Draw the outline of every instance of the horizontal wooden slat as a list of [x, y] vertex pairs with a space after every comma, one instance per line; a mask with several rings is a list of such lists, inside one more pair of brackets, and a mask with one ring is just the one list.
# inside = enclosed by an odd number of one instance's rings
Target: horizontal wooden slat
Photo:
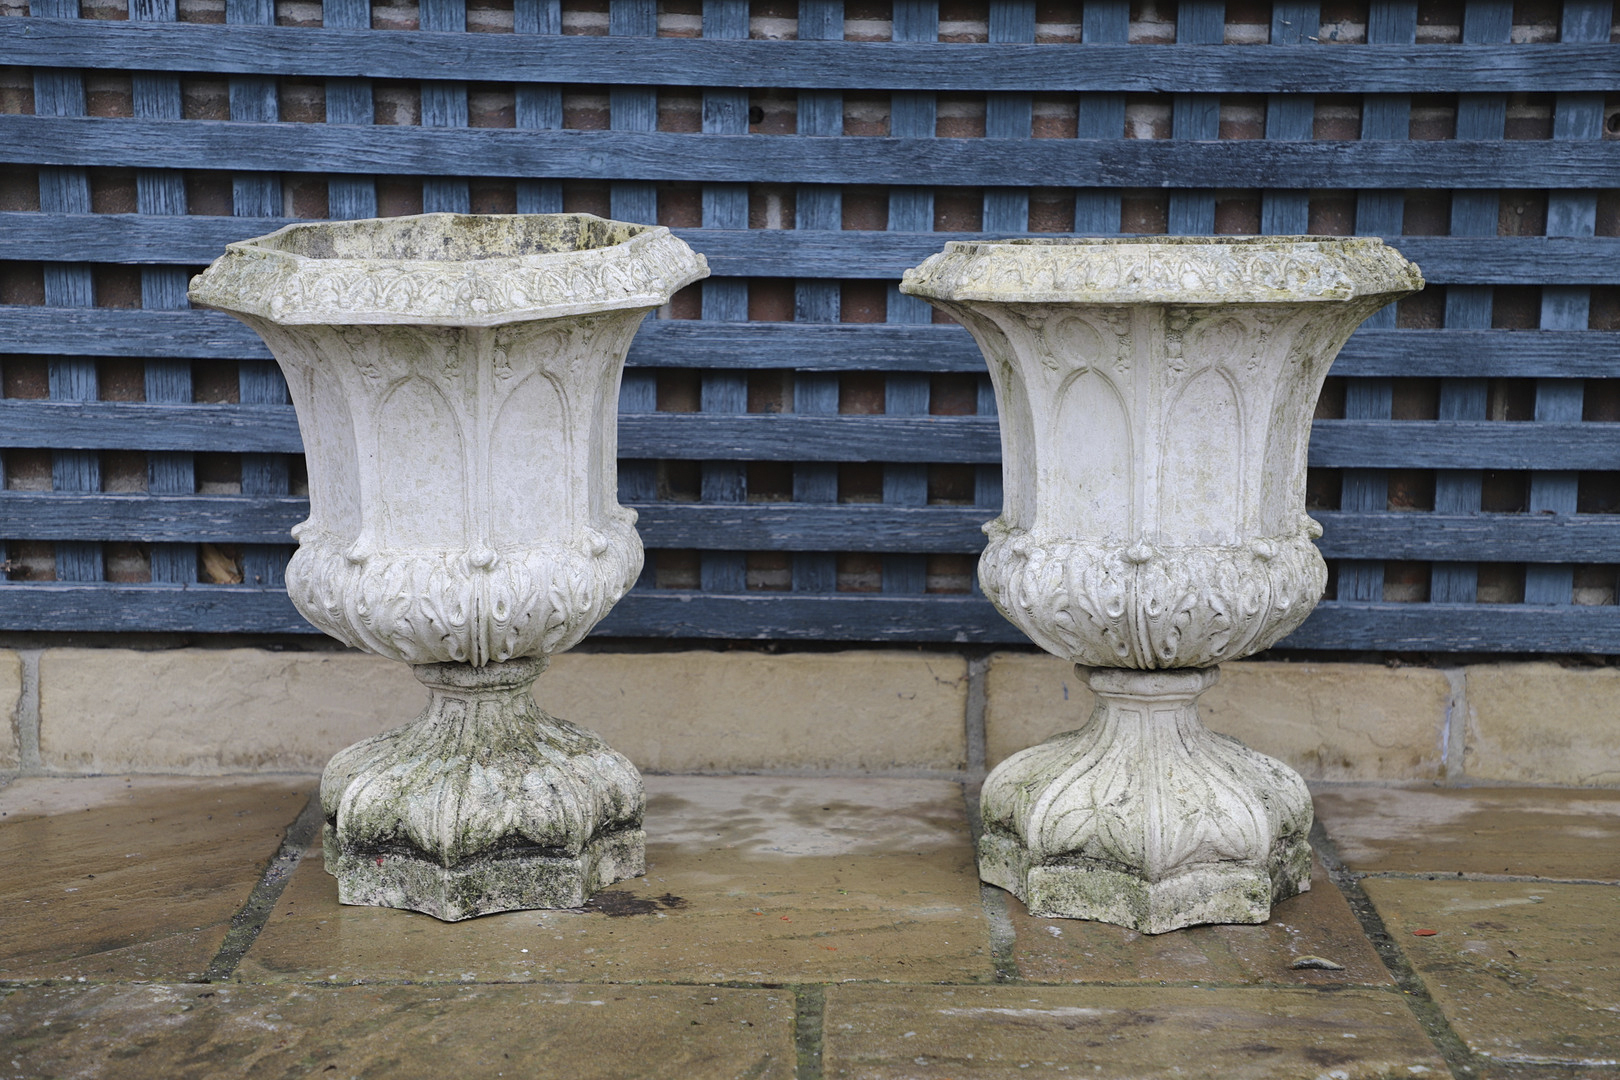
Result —
[[[995, 417], [754, 414], [632, 413], [619, 417], [619, 457], [632, 459], [976, 463], [999, 461], [999, 427]], [[1620, 470], [1620, 423], [1325, 420], [1314, 423], [1309, 462], [1318, 467]], [[0, 439], [8, 446], [50, 449], [110, 449], [296, 453], [302, 450], [291, 406], [82, 402], [8, 399], [0, 402]]]
[[[984, 600], [965, 596], [891, 596], [844, 593], [825, 595], [778, 593], [722, 595], [655, 590], [631, 592], [600, 624], [592, 636], [710, 639], [762, 639], [1019, 644], [1028, 641]], [[1357, 603], [1324, 601], [1301, 628], [1277, 646], [1283, 649], [1457, 652], [1620, 653], [1620, 607]], [[43, 626], [72, 631], [313, 634], [317, 632], [300, 618], [282, 590], [247, 586], [192, 586], [37, 583], [0, 583], [0, 630], [34, 630]]]
[[309, 515], [308, 499], [302, 497], [216, 494], [168, 495], [0, 491], [0, 540], [90, 540], [149, 542], [289, 544], [291, 527]]
[[1427, 421], [1325, 420], [1313, 424], [1309, 455], [1311, 466], [1396, 469], [1420, 468], [1525, 470], [1532, 469], [1581, 470], [1620, 470], [1620, 423], [1516, 423], [1481, 421]]
[[[982, 372], [985, 362], [970, 336], [959, 326], [862, 323], [744, 323], [648, 319], [634, 340], [627, 360], [631, 367], [958, 372]], [[1607, 378], [1620, 376], [1620, 334], [1606, 332], [1474, 330], [1363, 330], [1355, 335], [1336, 358], [1332, 373], [1344, 376]], [[268, 359], [270, 355], [257, 335], [237, 320], [218, 312], [0, 306], [0, 354], [209, 359]]]
[[0, 162], [36, 165], [177, 168], [209, 170], [773, 183], [910, 184], [922, 177], [939, 186], [1001, 186], [1496, 189], [1507, 187], [1578, 189], [1610, 186], [1620, 171], [1620, 143], [1612, 141], [1449, 141], [1055, 139], [815, 138], [781, 135], [706, 135], [657, 132], [433, 128], [411, 126], [144, 120], [0, 114]]
[[[632, 504], [639, 514], [638, 531], [647, 548], [977, 554], [985, 545], [981, 527], [997, 510], [984, 507], [766, 503], [718, 504], [662, 502]], [[0, 539], [164, 542], [287, 543], [291, 527], [308, 515], [308, 502], [304, 498], [208, 494], [166, 495], [0, 491]], [[1620, 551], [1620, 515], [1441, 514], [1422, 512], [1359, 513], [1319, 511], [1312, 514], [1325, 528], [1318, 546], [1327, 558], [1358, 558], [1374, 551], [1386, 558], [1436, 561], [1574, 563], [1612, 561]]]
[[1372, 512], [1314, 511], [1310, 514], [1323, 526], [1324, 534], [1317, 544], [1325, 557], [1365, 559], [1370, 555], [1391, 559], [1445, 562], [1486, 562], [1583, 563], [1613, 561], [1620, 557], [1620, 515], [1452, 514], [1425, 512]]
[[1322, 603], [1301, 628], [1278, 644], [1277, 648], [1311, 650], [1376, 650], [1451, 653], [1620, 653], [1620, 606], [1553, 606], [1486, 604], [1381, 603], [1334, 601]]
[[1614, 52], [1594, 44], [1354, 46], [1302, 51], [1279, 46], [1084, 45], [979, 44], [543, 36], [119, 22], [30, 18], [0, 20], [0, 52], [9, 64], [98, 69], [406, 79], [465, 79], [469, 69], [512, 82], [830, 89], [1284, 93], [1406, 93], [1607, 91], [1620, 81]]
[[[92, 262], [202, 266], [220, 255], [227, 244], [257, 237], [291, 223], [293, 219], [254, 219], [213, 216], [71, 215], [0, 211], [0, 260]], [[1009, 234], [942, 232], [675, 229], [674, 233], [704, 253], [715, 276], [893, 279], [949, 242], [1006, 238]], [[1620, 284], [1620, 237], [1464, 237], [1409, 236], [1384, 238], [1420, 265], [1430, 284]], [[1073, 234], [1010, 234], [1047, 237]]]

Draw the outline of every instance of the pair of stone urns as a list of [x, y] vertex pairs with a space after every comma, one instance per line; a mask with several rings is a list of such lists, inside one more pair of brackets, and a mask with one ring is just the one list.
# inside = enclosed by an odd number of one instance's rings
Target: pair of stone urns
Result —
[[[576, 644], [636, 582], [643, 562], [634, 513], [616, 502], [616, 417], [623, 360], [642, 317], [709, 272], [704, 259], [665, 229], [578, 215], [429, 216], [299, 225], [229, 247], [190, 287], [193, 301], [240, 317], [264, 338], [284, 371], [308, 458], [310, 511], [285, 577], [290, 598], [310, 623], [347, 644], [410, 664], [431, 695], [418, 719], [337, 753], [322, 777], [326, 861], [344, 903], [407, 907], [451, 921], [500, 910], [581, 906], [595, 890], [644, 871], [643, 785], [633, 765], [592, 733], [541, 712], [530, 691], [551, 656]], [[1415, 267], [1376, 239], [1288, 237], [956, 241], [905, 274], [900, 288], [941, 308], [970, 331], [986, 358], [1000, 413], [1005, 501], [978, 566], [983, 593], [1039, 646], [1074, 663], [1097, 700], [1086, 726], [1009, 757], [982, 786], [978, 872], [1043, 915], [1106, 920], [1153, 934], [1196, 923], [1265, 921], [1273, 903], [1309, 887], [1311, 798], [1292, 770], [1202, 726], [1195, 699], [1216, 681], [1219, 662], [1265, 649], [1300, 625], [1323, 591], [1327, 575], [1304, 504], [1308, 431], [1332, 357], [1367, 315], [1424, 284]]]

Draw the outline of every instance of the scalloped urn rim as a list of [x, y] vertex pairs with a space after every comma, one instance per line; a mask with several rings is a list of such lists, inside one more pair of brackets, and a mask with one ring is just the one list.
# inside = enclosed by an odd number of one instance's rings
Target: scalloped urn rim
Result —
[[989, 241], [949, 241], [940, 251], [904, 273], [899, 291], [928, 299], [1030, 303], [1221, 305], [1347, 301], [1369, 297], [1405, 295], [1424, 287], [1419, 268], [1379, 238], [1317, 236], [1245, 237], [1177, 237], [1084, 237], [1018, 238]]
[[[226, 245], [226, 252], [191, 280], [188, 297], [197, 305], [260, 318], [279, 325], [409, 325], [482, 327], [665, 304], [680, 289], [709, 275], [707, 260], [662, 226], [620, 222], [588, 214], [483, 215], [440, 212], [391, 218], [295, 223], [258, 237]], [[361, 254], [359, 244], [393, 242], [391, 249]], [[433, 242], [443, 244], [442, 258], [431, 257]]]

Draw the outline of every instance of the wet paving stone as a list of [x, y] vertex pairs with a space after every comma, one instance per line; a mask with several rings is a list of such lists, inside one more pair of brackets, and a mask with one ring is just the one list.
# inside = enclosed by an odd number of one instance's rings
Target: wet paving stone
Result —
[[1505, 1062], [1620, 1067], [1620, 889], [1602, 885], [1368, 878], [1362, 883], [1385, 923], [1460, 1037], [1477, 1053]]
[[1447, 1070], [1397, 992], [1369, 990], [1243, 989], [1011, 986], [983, 987], [903, 987], [837, 986], [827, 989], [823, 1061], [825, 1077], [858, 1077], [862, 1080], [1070, 1076], [1123, 1080], [1150, 1077], [1218, 1078], [1222, 1080], [1298, 1080], [1319, 1077], [1347, 1080], [1448, 1076]]
[[119, 1080], [187, 1080], [200, 1078], [385, 1077], [389, 1080], [442, 1080], [446, 1077], [567, 1077], [571, 1080], [730, 1078], [789, 1080], [794, 1076], [793, 993], [702, 987], [437, 986], [334, 987], [183, 985], [0, 988], [0, 1070], [9, 1075]]
[[1515, 788], [1425, 789], [1311, 785], [1317, 814], [1348, 868], [1364, 872], [1404, 872], [1527, 876], [1620, 882], [1620, 790]]
[[236, 778], [104, 777], [96, 778], [20, 778], [0, 792], [0, 980], [57, 978], [174, 980], [200, 976], [219, 949], [232, 917], [247, 900], [291, 824], [314, 792], [314, 778]]
[[597, 895], [584, 911], [509, 912], [453, 924], [398, 910], [342, 906], [316, 852], [304, 859], [238, 973], [243, 980], [326, 980], [338, 982], [403, 980], [793, 982], [883, 978], [898, 981], [987, 981], [995, 976], [960, 786], [947, 781], [805, 779], [754, 777], [647, 777], [648, 873]]
[[1167, 982], [1264, 983], [1290, 985], [1393, 985], [1392, 979], [1342, 895], [1319, 864], [1315, 868], [1311, 890], [1277, 905], [1268, 923], [1251, 926], [1229, 925], [1192, 927], [1166, 934], [1146, 935], [1107, 923], [1031, 917], [1022, 903], [1008, 893], [1006, 902], [1016, 935], [1014, 957], [1020, 977], [1033, 981], [1062, 983]]

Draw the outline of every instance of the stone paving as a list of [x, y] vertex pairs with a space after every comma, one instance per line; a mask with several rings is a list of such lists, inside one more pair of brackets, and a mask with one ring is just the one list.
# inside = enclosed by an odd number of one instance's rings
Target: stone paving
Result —
[[1205, 1077], [1349, 1080], [1446, 1076], [1500, 1080], [1620, 1077], [1620, 791], [1316, 786], [1318, 861], [1311, 892], [1279, 905], [1269, 925], [1202, 927], [1150, 938], [1109, 925], [1030, 917], [1016, 899], [976, 882], [967, 809], [974, 792], [951, 780], [648, 776], [648, 872], [573, 911], [507, 913], [450, 925], [404, 911], [341, 907], [314, 847], [313, 776], [14, 778], [0, 797], [0, 1078], [378, 1077], [757, 1078]]

